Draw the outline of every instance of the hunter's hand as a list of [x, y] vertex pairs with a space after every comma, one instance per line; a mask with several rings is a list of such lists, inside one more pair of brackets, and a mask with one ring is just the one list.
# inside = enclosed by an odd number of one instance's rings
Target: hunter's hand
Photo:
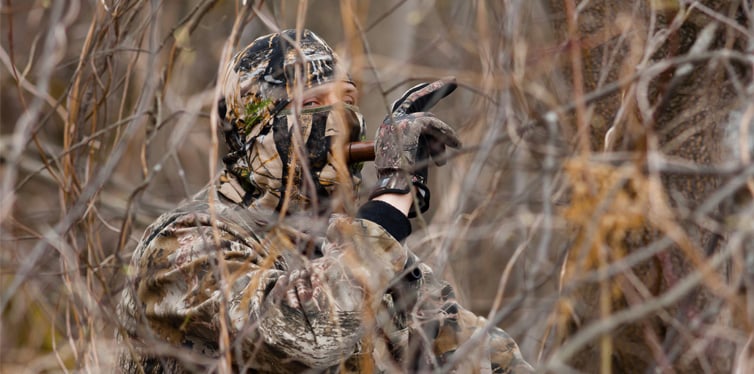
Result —
[[428, 174], [426, 161], [431, 156], [438, 166], [445, 162], [437, 158], [444, 152], [446, 147], [458, 148], [461, 144], [452, 127], [425, 111], [455, 89], [456, 85], [454, 79], [443, 79], [430, 84], [425, 83], [411, 89], [393, 104], [393, 112], [387, 116], [378, 130], [375, 142], [375, 166], [377, 170], [378, 184], [370, 198], [389, 193], [407, 194], [411, 189], [411, 185], [416, 186], [419, 207], [421, 212], [427, 211], [429, 204], [429, 190], [426, 185]]

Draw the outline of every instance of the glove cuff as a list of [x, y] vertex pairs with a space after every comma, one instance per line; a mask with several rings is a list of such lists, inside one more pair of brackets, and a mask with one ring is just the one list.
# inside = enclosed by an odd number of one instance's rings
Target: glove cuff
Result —
[[[416, 198], [420, 212], [423, 213], [429, 209], [430, 195], [430, 191], [425, 182], [425, 178], [420, 175], [412, 175], [400, 170], [391, 169], [386, 171], [378, 171], [378, 179], [376, 187], [369, 196], [369, 200], [384, 194], [392, 193], [399, 194], [408, 194], [411, 190], [411, 184], [416, 188]], [[412, 218], [417, 216], [415, 208], [416, 204], [412, 204], [407, 217]]]
[[[413, 182], [413, 186], [415, 187], [417, 192], [416, 197], [419, 209], [421, 213], [425, 213], [429, 209], [430, 199], [430, 190], [424, 183], [417, 180]], [[408, 216], [409, 218], [413, 218], [417, 216], [414, 203], [412, 204]]]

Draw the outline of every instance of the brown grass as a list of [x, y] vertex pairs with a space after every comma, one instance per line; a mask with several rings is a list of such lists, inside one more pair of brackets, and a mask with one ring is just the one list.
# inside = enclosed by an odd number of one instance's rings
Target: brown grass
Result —
[[[587, 371], [749, 372], [753, 370], [754, 256], [751, 195], [754, 190], [752, 151], [754, 17], [751, 0], [725, 1], [405, 1], [248, 1], [252, 7], [231, 0], [157, 1], [4, 1], [0, 7], [0, 328], [0, 372], [108, 371], [114, 361], [115, 306], [127, 272], [130, 254], [148, 223], [200, 189], [217, 173], [224, 149], [212, 117], [219, 68], [237, 48], [274, 29], [304, 25], [327, 39], [349, 63], [362, 93], [361, 106], [372, 135], [392, 100], [415, 82], [455, 75], [462, 87], [436, 108], [436, 114], [458, 129], [466, 146], [442, 169], [432, 169], [433, 210], [415, 224], [410, 244], [457, 288], [466, 306], [496, 322], [516, 338], [529, 362], [552, 372]], [[375, 181], [372, 171], [366, 169], [366, 186]]]

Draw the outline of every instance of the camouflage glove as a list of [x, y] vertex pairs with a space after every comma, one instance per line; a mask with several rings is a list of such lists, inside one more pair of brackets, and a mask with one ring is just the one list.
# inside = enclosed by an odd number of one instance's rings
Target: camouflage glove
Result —
[[[455, 79], [451, 78], [418, 85], [407, 91], [400, 99], [393, 103], [392, 113], [387, 116], [378, 130], [375, 143], [375, 164], [378, 180], [376, 189], [370, 194], [370, 199], [383, 194], [390, 193], [404, 194], [410, 192], [412, 185], [416, 187], [418, 205], [421, 212], [425, 212], [429, 207], [430, 194], [426, 184], [428, 175], [427, 160], [432, 157], [437, 165], [444, 164], [443, 160], [435, 158], [444, 152], [446, 145], [457, 149], [461, 144], [451, 127], [430, 113], [425, 111], [435, 105], [438, 101], [452, 92], [456, 87]], [[412, 217], [417, 214], [413, 208], [408, 216]]]

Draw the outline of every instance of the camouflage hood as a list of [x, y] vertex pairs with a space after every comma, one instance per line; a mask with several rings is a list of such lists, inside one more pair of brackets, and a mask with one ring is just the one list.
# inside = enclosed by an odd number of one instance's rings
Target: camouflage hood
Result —
[[310, 109], [288, 108], [295, 93], [326, 83], [351, 81], [341, 68], [336, 54], [322, 39], [309, 30], [303, 30], [297, 42], [296, 30], [285, 30], [280, 32], [260, 37], [236, 54], [230, 63], [222, 80], [224, 103], [220, 107], [226, 141], [231, 151], [224, 158], [227, 172], [233, 175], [249, 196], [249, 204], [265, 208], [290, 211], [309, 208], [312, 204], [320, 206], [333, 195], [336, 186], [352, 184], [356, 189], [360, 182], [360, 165], [347, 165], [341, 157], [334, 156], [330, 149], [339, 149], [336, 144], [364, 139], [365, 129], [363, 118], [355, 106], [342, 105]]

